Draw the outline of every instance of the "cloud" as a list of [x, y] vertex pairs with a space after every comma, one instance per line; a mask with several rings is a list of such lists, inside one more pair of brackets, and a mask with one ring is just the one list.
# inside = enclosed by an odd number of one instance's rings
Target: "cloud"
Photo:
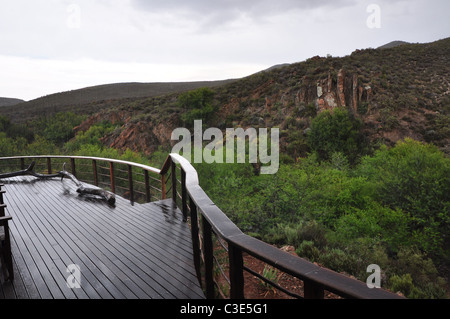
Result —
[[132, 5], [140, 9], [160, 11], [171, 10], [184, 10], [193, 11], [205, 14], [238, 10], [258, 14], [289, 10], [294, 9], [308, 9], [327, 6], [338, 7], [350, 4], [355, 3], [355, 0], [323, 0], [319, 1], [305, 0], [280, 0], [276, 1], [270, 0], [192, 0], [188, 1], [182, 0], [132, 0]]
[[[394, 40], [403, 40], [411, 42], [430, 42], [448, 36], [450, 21], [447, 16], [450, 6], [449, 0], [430, 1], [426, 0], [318, 0], [95, 0], [27, 0], [1, 1], [2, 5], [0, 12], [0, 67], [3, 79], [0, 95], [22, 97], [15, 94], [16, 90], [35, 96], [43, 90], [46, 94], [56, 90], [116, 81], [147, 81], [220, 79], [239, 76], [277, 64], [288, 62], [298, 62], [315, 55], [343, 56], [358, 48], [377, 47]], [[374, 3], [381, 7], [381, 28], [371, 29], [366, 26], [368, 15], [367, 6]], [[8, 95], [6, 84], [13, 93]]]
[[[200, 27], [204, 27], [215, 28], [230, 24], [244, 17], [255, 22], [262, 22], [269, 18], [277, 15], [294, 11], [305, 11], [320, 8], [340, 8], [354, 4], [356, 0], [323, 0], [319, 1], [305, 0], [244, 0], [195, 0], [191, 1], [179, 0], [132, 0], [131, 4], [134, 8], [156, 14], [167, 13], [174, 14], [185, 19], [192, 21], [196, 21]], [[209, 29], [201, 29], [204, 31]]]

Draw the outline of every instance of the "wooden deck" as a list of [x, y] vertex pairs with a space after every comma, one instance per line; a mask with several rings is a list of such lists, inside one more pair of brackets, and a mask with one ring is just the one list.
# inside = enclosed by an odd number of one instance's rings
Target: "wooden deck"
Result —
[[[196, 278], [192, 254], [191, 236], [188, 225], [182, 222], [181, 212], [172, 206], [172, 199], [143, 205], [137, 204], [131, 205], [128, 200], [117, 196], [115, 208], [103, 202], [78, 196], [72, 181], [56, 179], [46, 181], [38, 180], [33, 177], [22, 177], [4, 180], [6, 213], [14, 218], [10, 224], [15, 276], [14, 282], [5, 282], [0, 270], [0, 299], [180, 299], [197, 299], [205, 298]], [[78, 265], [80, 270], [80, 288], [69, 288], [68, 282], [77, 284], [66, 267], [73, 264]]]

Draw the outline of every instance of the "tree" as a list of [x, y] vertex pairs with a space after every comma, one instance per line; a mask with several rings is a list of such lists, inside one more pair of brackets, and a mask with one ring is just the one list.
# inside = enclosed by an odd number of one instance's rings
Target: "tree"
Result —
[[377, 200], [391, 209], [399, 209], [409, 215], [410, 239], [414, 242], [424, 251], [439, 257], [450, 258], [450, 253], [448, 249], [450, 224], [450, 159], [434, 146], [420, 143], [411, 139], [406, 139], [397, 143], [395, 147], [389, 149], [385, 146], [376, 152], [373, 157], [364, 157], [359, 168], [359, 173], [375, 185], [374, 194]]
[[208, 88], [201, 88], [181, 94], [178, 98], [178, 103], [186, 112], [182, 116], [182, 120], [186, 122], [190, 125], [195, 120], [201, 120], [205, 121], [209, 120], [211, 116], [215, 110], [213, 102], [215, 93], [214, 91]]
[[339, 152], [345, 155], [352, 165], [358, 160], [364, 149], [363, 138], [361, 131], [362, 122], [352, 117], [345, 108], [336, 108], [332, 111], [325, 110], [312, 120], [311, 129], [308, 134], [307, 138], [310, 149], [318, 155], [320, 160], [330, 160], [334, 153]]

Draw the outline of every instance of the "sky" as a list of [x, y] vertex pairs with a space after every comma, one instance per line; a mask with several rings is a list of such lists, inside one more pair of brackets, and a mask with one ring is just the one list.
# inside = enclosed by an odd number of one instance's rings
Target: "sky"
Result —
[[28, 100], [54, 93], [109, 83], [134, 82], [162, 82], [218, 80], [244, 77], [277, 64], [301, 62], [313, 56], [346, 56], [356, 49], [375, 48], [395, 40], [417, 43], [432, 42], [450, 36], [450, 0], [238, 0], [16, 0], [0, 0], [0, 96]]

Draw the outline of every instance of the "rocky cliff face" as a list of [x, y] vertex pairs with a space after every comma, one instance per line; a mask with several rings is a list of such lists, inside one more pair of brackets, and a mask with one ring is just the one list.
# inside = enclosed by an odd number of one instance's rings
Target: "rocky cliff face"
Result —
[[106, 146], [124, 151], [128, 149], [148, 155], [157, 150], [160, 145], [169, 145], [174, 143], [170, 140], [172, 131], [179, 124], [179, 120], [177, 116], [173, 115], [167, 120], [163, 122], [155, 123], [155, 121], [141, 120], [136, 121], [132, 119], [138, 112], [120, 110], [112, 110], [98, 113], [90, 117], [79, 126], [74, 128], [75, 132], [86, 131], [93, 125], [100, 122], [107, 121], [113, 124], [122, 126], [118, 132], [114, 132], [101, 138], [101, 142]]
[[327, 78], [318, 79], [315, 84], [313, 79], [304, 76], [300, 84], [301, 89], [297, 92], [295, 102], [296, 105], [307, 104], [313, 102], [319, 112], [326, 110], [331, 110], [337, 107], [346, 106], [353, 114], [357, 115], [357, 107], [362, 103], [370, 104], [372, 95], [371, 94], [371, 87], [367, 84], [365, 85], [358, 83], [358, 74], [348, 74], [341, 68], [334, 79], [330, 71], [328, 74]]

